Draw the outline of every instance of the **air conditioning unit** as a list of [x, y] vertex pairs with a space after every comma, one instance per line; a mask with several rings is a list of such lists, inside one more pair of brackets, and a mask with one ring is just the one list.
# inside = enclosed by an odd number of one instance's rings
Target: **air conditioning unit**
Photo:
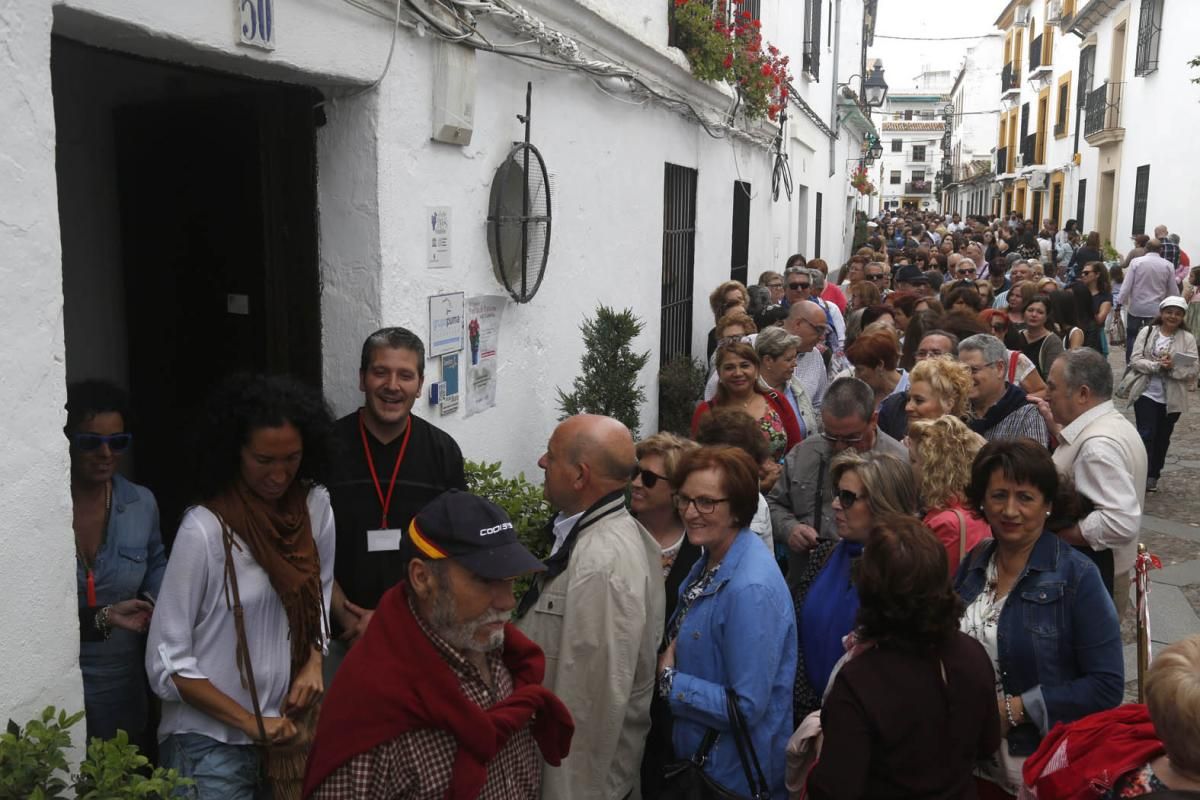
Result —
[[1049, 0], [1047, 8], [1047, 14], [1046, 25], [1058, 25], [1062, 22], [1063, 16], [1063, 5], [1062, 0]]
[[1030, 189], [1037, 190], [1045, 189], [1047, 185], [1047, 173], [1038, 170], [1030, 175], [1028, 183]]
[[1027, 26], [1031, 23], [1032, 17], [1030, 6], [1021, 6], [1016, 9], [1014, 19], [1014, 25], [1021, 27]]

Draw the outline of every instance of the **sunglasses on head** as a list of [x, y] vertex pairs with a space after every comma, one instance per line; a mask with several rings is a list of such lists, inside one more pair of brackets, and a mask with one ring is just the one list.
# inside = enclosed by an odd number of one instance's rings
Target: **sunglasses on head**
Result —
[[130, 447], [132, 440], [132, 434], [127, 432], [109, 435], [104, 435], [88, 433], [77, 433], [68, 435], [73, 447], [82, 452], [89, 452], [94, 451], [106, 444], [112, 453], [122, 453]]
[[660, 475], [649, 470], [645, 469], [637, 469], [634, 473], [634, 477], [640, 477], [643, 486], [648, 489], [653, 489], [659, 480], [665, 481], [669, 480], [666, 476]]

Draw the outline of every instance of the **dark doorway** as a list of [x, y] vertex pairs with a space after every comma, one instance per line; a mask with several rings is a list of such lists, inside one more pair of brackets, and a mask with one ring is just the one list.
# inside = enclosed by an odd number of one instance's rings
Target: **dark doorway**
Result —
[[[55, 39], [52, 57], [60, 158], [58, 167], [69, 378], [104, 377], [129, 387], [136, 421], [133, 479], [152, 488], [159, 502], [164, 536], [171, 540], [181, 511], [192, 498], [186, 483], [186, 449], [198, 408], [213, 385], [227, 374], [243, 370], [289, 373], [319, 388], [321, 373], [314, 105], [320, 98], [312, 89], [259, 82], [138, 59]], [[90, 314], [78, 287], [97, 282], [97, 271], [111, 287], [114, 313], [101, 320]], [[104, 335], [122, 343], [111, 358], [94, 358], [85, 340]], [[112, 205], [102, 225], [79, 214], [90, 203]], [[83, 156], [104, 161], [85, 175], [71, 168]], [[107, 242], [108, 260], [91, 258], [88, 243]], [[97, 131], [78, 130], [82, 120], [91, 120]]]
[[748, 261], [750, 230], [750, 215], [751, 183], [742, 181], [734, 181], [733, 187], [730, 279], [749, 285], [748, 276]]

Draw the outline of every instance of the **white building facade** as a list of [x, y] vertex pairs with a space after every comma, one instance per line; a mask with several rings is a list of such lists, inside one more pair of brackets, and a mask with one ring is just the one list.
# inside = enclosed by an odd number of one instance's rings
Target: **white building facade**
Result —
[[884, 210], [909, 208], [930, 211], [938, 210], [940, 204], [935, 189], [936, 176], [942, 169], [943, 156], [942, 141], [945, 130], [943, 112], [948, 98], [944, 93], [946, 86], [932, 86], [910, 91], [890, 91], [878, 117], [883, 154], [878, 166], [878, 185]]
[[[730, 87], [697, 81], [671, 40], [668, 2], [530, 0], [520, 9], [503, 1], [456, 4], [457, 18], [424, 1], [275, 4], [270, 21], [227, 4], [165, 4], [139, 0], [21, 0], [6, 12], [0, 98], [11, 113], [0, 138], [0, 242], [8, 315], [3, 323], [9, 452], [0, 503], [10, 522], [2, 532], [5, 648], [0, 708], [19, 721], [46, 704], [81, 709], [67, 448], [61, 432], [66, 382], [103, 377], [130, 388], [141, 420], [131, 477], [159, 492], [164, 509], [181, 504], [179, 433], [212, 382], [233, 369], [287, 371], [320, 386], [339, 415], [358, 406], [358, 352], [365, 335], [383, 325], [405, 325], [430, 341], [431, 297], [505, 297], [495, 365], [495, 405], [466, 417], [465, 402], [445, 416], [425, 398], [415, 408], [452, 434], [472, 461], [503, 461], [507, 473], [531, 473], [559, 414], [556, 391], [577, 376], [582, 346], [578, 325], [601, 304], [631, 309], [646, 325], [635, 346], [652, 354], [639, 382], [648, 390], [641, 431], [657, 430], [656, 368], [672, 354], [701, 353], [712, 321], [707, 295], [720, 281], [778, 268], [793, 251], [841, 264], [850, 250], [857, 196], [847, 178], [873, 123], [838, 87], [863, 69], [876, 0], [765, 0], [752, 4], [766, 39], [791, 56], [794, 90], [785, 127], [729, 116], [737, 101]], [[529, 137], [545, 160], [553, 216], [544, 277], [529, 302], [514, 303], [494, 273], [487, 238], [493, 175], [524, 135], [527, 91]], [[491, 50], [450, 43], [468, 19], [484, 33]], [[429, 359], [425, 386], [449, 378], [447, 361]], [[458, 376], [464, 401], [471, 399], [464, 342]]]
[[1003, 37], [997, 33], [983, 37], [967, 49], [949, 94], [948, 114], [944, 114], [948, 135], [943, 135], [948, 147], [943, 149], [942, 194], [943, 211], [963, 215], [986, 215], [992, 213], [992, 168], [996, 137], [996, 126], [1000, 111], [999, 100], [994, 87], [1000, 77]]

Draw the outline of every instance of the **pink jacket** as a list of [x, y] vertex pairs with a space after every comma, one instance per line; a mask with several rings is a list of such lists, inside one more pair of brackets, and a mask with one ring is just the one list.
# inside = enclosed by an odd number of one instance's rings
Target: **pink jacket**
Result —
[[[975, 512], [968, 509], [956, 500], [947, 509], [931, 509], [924, 517], [924, 524], [932, 530], [947, 551], [951, 576], [955, 573], [962, 557], [972, 549], [979, 542], [992, 536], [990, 526]], [[965, 517], [966, 527], [965, 543], [960, 545], [960, 531], [959, 516], [955, 513], [956, 509]]]

